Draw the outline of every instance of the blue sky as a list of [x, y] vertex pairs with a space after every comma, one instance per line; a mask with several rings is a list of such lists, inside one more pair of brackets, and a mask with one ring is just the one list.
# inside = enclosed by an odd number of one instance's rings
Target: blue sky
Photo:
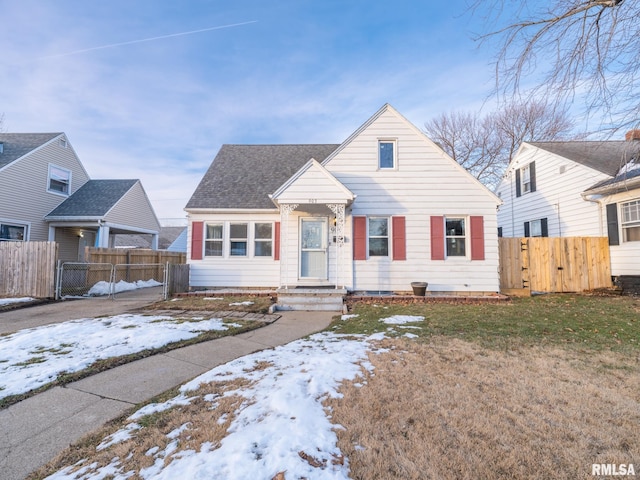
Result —
[[105, 2], [78, 0], [0, 0], [0, 113], [4, 113], [7, 132], [65, 132], [92, 178], [140, 178], [160, 218], [184, 216], [183, 208], [222, 143], [340, 143], [384, 104], [390, 103], [417, 126], [442, 113], [456, 110], [479, 111], [493, 87], [492, 51], [473, 42], [473, 35], [482, 31], [481, 19], [466, 12], [466, 0], [442, 2], [397, 0], [393, 2], [280, 0], [271, 2], [252, 0], [217, 1], [211, 0], [112, 0]]

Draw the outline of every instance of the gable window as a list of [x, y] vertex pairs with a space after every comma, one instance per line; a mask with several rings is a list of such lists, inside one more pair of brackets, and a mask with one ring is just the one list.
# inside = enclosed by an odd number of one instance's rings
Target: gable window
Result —
[[254, 256], [263, 256], [268, 257], [272, 256], [272, 247], [273, 243], [272, 236], [273, 225], [270, 223], [255, 223], [254, 242]]
[[640, 200], [636, 200], [629, 202], [621, 204], [623, 240], [626, 242], [635, 241], [640, 241]]
[[205, 256], [216, 256], [221, 257], [223, 254], [223, 224], [207, 224], [206, 228], [205, 247]]
[[49, 165], [48, 186], [48, 191], [54, 193], [66, 195], [70, 195], [71, 173], [69, 170], [53, 165]]
[[516, 197], [519, 197], [524, 194], [530, 193], [536, 191], [536, 185], [535, 162], [530, 163], [516, 170]]
[[232, 223], [230, 226], [230, 256], [247, 256], [248, 234], [248, 223], [240, 223], [236, 224]]
[[378, 165], [379, 169], [392, 169], [396, 168], [396, 142], [392, 140], [380, 140], [378, 143]]
[[388, 218], [384, 217], [370, 217], [368, 220], [368, 232], [369, 256], [389, 256], [389, 231]]
[[445, 225], [446, 253], [447, 257], [456, 256], [466, 256], [466, 239], [465, 218], [445, 218]]
[[0, 223], [0, 241], [25, 241], [26, 237], [27, 230], [26, 226], [22, 225], [9, 224], [5, 223]]

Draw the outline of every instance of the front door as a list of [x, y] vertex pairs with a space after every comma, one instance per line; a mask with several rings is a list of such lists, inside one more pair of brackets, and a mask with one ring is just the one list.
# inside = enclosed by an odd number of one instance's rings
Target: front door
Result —
[[328, 244], [328, 221], [326, 217], [301, 218], [300, 253], [300, 277], [303, 279], [327, 280], [328, 276], [327, 272], [328, 268], [327, 248]]

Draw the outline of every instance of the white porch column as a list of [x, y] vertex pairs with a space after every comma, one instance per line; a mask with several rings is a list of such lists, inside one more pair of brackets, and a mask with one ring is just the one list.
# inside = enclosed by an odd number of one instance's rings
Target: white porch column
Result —
[[336, 222], [334, 234], [336, 238], [336, 289], [340, 288], [340, 265], [342, 262], [342, 257], [345, 241], [344, 237], [345, 225], [345, 204], [327, 204], [327, 207], [335, 214]]
[[288, 250], [289, 222], [288, 222], [290, 215], [298, 206], [298, 204], [285, 204], [280, 204], [281, 216], [281, 269], [284, 268], [285, 274], [285, 287], [287, 290], [289, 285], [288, 256]]

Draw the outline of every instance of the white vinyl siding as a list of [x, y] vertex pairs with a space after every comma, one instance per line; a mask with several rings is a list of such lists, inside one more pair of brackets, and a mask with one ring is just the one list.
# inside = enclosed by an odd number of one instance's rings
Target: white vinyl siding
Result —
[[[532, 146], [524, 146], [514, 159], [498, 188], [497, 193], [503, 202], [498, 211], [498, 224], [502, 229], [503, 237], [525, 237], [524, 223], [536, 219], [547, 218], [548, 237], [591, 236], [606, 236], [606, 228], [603, 232], [600, 226], [599, 208], [596, 203], [585, 201], [580, 194], [598, 182], [609, 177], [590, 168]], [[520, 197], [516, 196], [516, 178], [515, 171], [534, 161], [536, 166], [536, 190]]]
[[[414, 127], [392, 111], [386, 111], [351, 139], [349, 143], [323, 166], [357, 196], [350, 213], [354, 216], [405, 216], [407, 261], [393, 261], [391, 257], [371, 257], [365, 262], [355, 262], [350, 288], [359, 291], [379, 290], [392, 291], [411, 291], [410, 281], [427, 281], [431, 292], [495, 292], [499, 291], [496, 198]], [[457, 217], [476, 215], [484, 217], [485, 245], [485, 261], [472, 261], [466, 257], [453, 257], [444, 262], [431, 261], [430, 230], [430, 219], [432, 215]], [[397, 170], [390, 171], [378, 169], [378, 139], [397, 138]], [[352, 239], [351, 218], [347, 218], [347, 238]], [[352, 243], [349, 242], [345, 254], [352, 258]]]
[[[280, 217], [279, 213], [249, 214], [196, 214], [190, 213], [190, 222], [204, 221], [205, 245], [207, 225], [221, 225], [223, 232], [223, 256], [204, 256], [202, 260], [191, 260], [192, 228], [189, 228], [187, 242], [188, 247], [187, 256], [190, 267], [190, 284], [194, 287], [248, 287], [277, 288], [280, 284], [280, 261], [274, 260], [273, 255], [268, 256], [256, 255], [255, 244], [255, 224], [269, 224], [273, 226], [275, 222], [280, 222]], [[248, 224], [248, 256], [233, 256], [229, 255], [230, 224]]]

